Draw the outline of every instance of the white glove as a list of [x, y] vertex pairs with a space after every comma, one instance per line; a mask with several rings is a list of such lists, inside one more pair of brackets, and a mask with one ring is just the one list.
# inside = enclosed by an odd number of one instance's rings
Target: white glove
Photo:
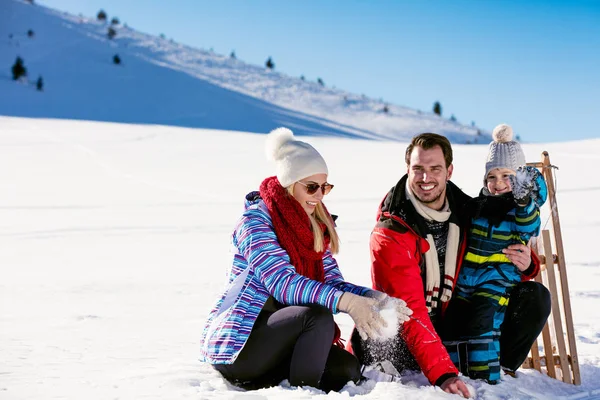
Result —
[[398, 319], [399, 323], [403, 323], [409, 320], [413, 312], [407, 305], [405, 301], [401, 299], [388, 296], [385, 302], [379, 309], [387, 309], [391, 308], [395, 309]]
[[341, 297], [338, 303], [338, 310], [349, 314], [353, 320], [360, 335], [363, 340], [379, 337], [383, 328], [388, 325], [380, 315], [379, 310], [377, 306], [379, 302], [375, 299], [363, 296], [356, 295], [346, 291]]
[[370, 298], [377, 300], [378, 302], [382, 302], [388, 299], [389, 297], [386, 293], [371, 289], [362, 296]]
[[409, 320], [409, 316], [414, 312], [409, 308], [404, 300], [397, 298], [391, 297], [385, 293], [375, 290], [371, 290], [364, 294], [364, 296], [378, 300], [377, 308], [380, 310], [394, 308], [398, 316], [399, 323], [405, 322]]

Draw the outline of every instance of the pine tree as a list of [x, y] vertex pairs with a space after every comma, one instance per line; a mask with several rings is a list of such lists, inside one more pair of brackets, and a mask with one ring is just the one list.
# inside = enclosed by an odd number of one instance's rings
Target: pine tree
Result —
[[322, 86], [324, 87], [325, 85], [323, 80], [319, 77], [317, 80], [317, 83]]
[[273, 62], [271, 57], [269, 57], [265, 64], [267, 68], [272, 70], [273, 68], [274, 70], [275, 66], [274, 62]]
[[119, 65], [121, 64], [121, 60], [118, 54], [115, 54], [113, 57], [113, 62], [115, 65]]
[[439, 101], [436, 101], [434, 104], [433, 108], [433, 112], [439, 116], [443, 115], [442, 114], [442, 109], [441, 105]]
[[36, 82], [36, 89], [39, 91], [43, 91], [43, 81], [42, 76], [39, 76], [37, 81]]
[[34, 37], [34, 35], [35, 35], [33, 30], [31, 29], [30, 28], [27, 32], [27, 36], [30, 38]]
[[235, 51], [232, 51], [230, 55], [231, 60], [232, 59], [236, 59], [236, 56]]
[[455, 122], [458, 120], [456, 118], [453, 113], [450, 118], [450, 121]]
[[17, 80], [24, 76], [27, 76], [27, 71], [23, 63], [24, 63], [22, 58], [18, 57], [17, 56], [15, 63], [12, 67], [11, 69], [13, 76], [13, 80]]
[[116, 35], [116, 31], [112, 26], [108, 28], [107, 35], [109, 39], [113, 39]]
[[116, 17], [113, 17], [111, 21], [111, 25], [118, 25], [120, 24], [120, 20]]
[[100, 10], [97, 15], [97, 19], [100, 21], [106, 21], [107, 17], [107, 15], [105, 11], [104, 10]]

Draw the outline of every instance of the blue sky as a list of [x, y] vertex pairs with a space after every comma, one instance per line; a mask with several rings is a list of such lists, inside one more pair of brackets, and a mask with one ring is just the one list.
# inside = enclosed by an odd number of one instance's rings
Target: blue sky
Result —
[[381, 1], [329, 0], [325, 1], [205, 0], [37, 0], [41, 4], [76, 14], [95, 15], [100, 8], [135, 29], [157, 35], [162, 33], [178, 42], [228, 55], [234, 49], [238, 58], [251, 64], [263, 64], [270, 55], [278, 71], [293, 76], [303, 75], [311, 81], [321, 77], [327, 85], [429, 112], [435, 101], [441, 101], [444, 117], [454, 114], [459, 121], [468, 124], [472, 121], [490, 132], [497, 123], [509, 123], [525, 142], [559, 141], [600, 137], [595, 117], [600, 95], [600, 1], [459, 0], [447, 1]]

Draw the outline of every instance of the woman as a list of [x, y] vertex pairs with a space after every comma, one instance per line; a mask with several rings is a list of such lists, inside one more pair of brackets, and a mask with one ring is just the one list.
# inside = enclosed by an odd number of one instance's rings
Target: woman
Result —
[[392, 304], [401, 323], [412, 313], [401, 300], [388, 298], [387, 294], [345, 282], [332, 255], [339, 250], [339, 241], [333, 220], [322, 202], [323, 197], [334, 187], [327, 182], [328, 169], [324, 159], [312, 146], [295, 138], [289, 129], [279, 128], [270, 133], [267, 142], [267, 155], [276, 162], [277, 176], [265, 179], [260, 186], [260, 191], [246, 195], [245, 210], [232, 235], [234, 255], [228, 286], [208, 318], [202, 337], [201, 360], [210, 363], [230, 382], [246, 388], [258, 388], [274, 385], [287, 378], [292, 386], [312, 386], [327, 391], [340, 389], [349, 381], [357, 382], [361, 377], [359, 361], [344, 349], [340, 339], [340, 331], [332, 318], [338, 311], [349, 313], [362, 337], [377, 337], [386, 324], [379, 314], [379, 310]]

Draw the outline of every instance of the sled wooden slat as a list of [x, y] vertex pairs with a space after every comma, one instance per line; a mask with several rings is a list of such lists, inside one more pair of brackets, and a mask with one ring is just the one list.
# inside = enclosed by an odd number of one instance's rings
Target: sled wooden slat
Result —
[[[541, 366], [539, 350], [537, 339], [532, 346], [531, 349], [531, 360], [532, 366], [531, 364], [526, 367], [530, 368], [533, 368], [540, 372], [541, 372]], [[528, 359], [526, 362], [529, 361]]]
[[[547, 321], [542, 331], [542, 338], [544, 351], [545, 365], [548, 376], [557, 379], [555, 367], [550, 363], [548, 355], [553, 355], [553, 345], [549, 322]], [[541, 274], [536, 277], [536, 281], [543, 283]], [[553, 293], [552, 295], [553, 299], [555, 296]], [[552, 360], [552, 357], [549, 358]]]
[[[561, 379], [565, 382], [580, 385], [581, 381], [578, 359], [568, 283], [564, 250], [554, 184], [553, 167], [550, 162], [548, 152], [543, 151], [541, 162], [526, 163], [541, 170], [548, 188], [548, 205], [550, 209], [550, 218], [552, 222], [552, 230], [543, 230], [540, 240], [534, 240], [533, 250], [538, 255], [542, 265], [540, 273], [534, 280], [545, 285], [550, 290], [552, 307], [551, 318], [545, 325], [541, 334], [545, 354], [540, 354], [539, 339], [534, 342], [531, 349], [531, 356], [523, 363], [522, 368], [534, 368], [556, 379]], [[552, 252], [554, 243], [555, 253]]]
[[[542, 264], [542, 270], [545, 270], [546, 266], [546, 256], [542, 254], [538, 254], [538, 258], [540, 259], [540, 263]], [[552, 254], [552, 259], [554, 264], [558, 264], [558, 258], [557, 254]]]
[[[532, 355], [530, 364], [531, 364], [535, 367], [536, 363], [540, 365], [540, 372], [541, 370], [541, 360], [544, 360], [544, 366], [546, 369], [549, 376], [556, 379], [556, 373], [554, 368], [548, 368], [549, 364], [545, 356], [540, 356], [540, 354], [537, 339], [531, 348], [535, 347], [535, 350], [532, 349]], [[548, 355], [547, 350], [548, 348], [552, 354], [552, 338], [550, 332], [550, 327], [547, 321], [541, 333], [544, 353]], [[545, 285], [543, 281], [541, 273], [536, 276], [535, 281]], [[532, 366], [524, 366], [530, 368]]]
[[[565, 340], [562, 323], [560, 316], [560, 309], [558, 296], [551, 295], [552, 315], [558, 348], [563, 380], [565, 382], [571, 382], [571, 375], [567, 355]], [[552, 294], [558, 293], [554, 268], [554, 263], [546, 263], [546, 269], [548, 280], [548, 286]], [[542, 230], [542, 243], [546, 260], [553, 260], [552, 253], [550, 234], [549, 230]], [[546, 365], [548, 366], [553, 365], [553, 360], [549, 360], [546, 356]]]
[[[545, 356], [539, 354], [539, 346], [532, 346], [532, 356], [527, 358], [524, 362], [521, 367], [527, 369], [537, 369], [534, 363], [533, 365], [534, 360], [533, 352], [537, 352], [539, 364], [541, 369], [541, 364], [542, 360], [544, 363], [543, 367], [545, 368], [548, 363]], [[552, 361], [554, 365], [560, 367], [561, 363], [559, 355], [554, 355]], [[570, 364], [572, 361], [569, 355], [568, 360]]]

